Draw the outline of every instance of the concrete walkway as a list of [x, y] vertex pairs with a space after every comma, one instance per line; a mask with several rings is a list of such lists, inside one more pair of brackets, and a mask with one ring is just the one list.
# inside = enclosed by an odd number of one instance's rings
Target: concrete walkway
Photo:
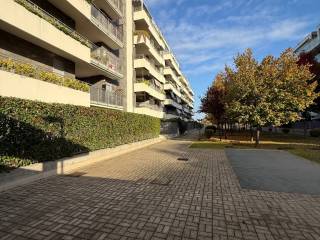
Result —
[[[201, 150], [188, 148], [190, 141], [171, 140], [106, 161], [80, 169], [72, 176], [57, 176], [35, 182], [29, 185], [13, 189], [0, 194], [0, 239], [167, 239], [273, 239], [277, 240], [284, 239], [292, 240], [305, 239], [315, 240], [320, 238], [320, 196], [248, 190], [242, 189], [223, 150]], [[190, 161], [178, 161], [177, 157], [187, 157]]]

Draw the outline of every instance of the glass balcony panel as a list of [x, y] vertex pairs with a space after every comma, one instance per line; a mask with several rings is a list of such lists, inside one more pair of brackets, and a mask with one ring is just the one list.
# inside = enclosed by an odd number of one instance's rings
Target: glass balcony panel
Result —
[[123, 96], [121, 92], [111, 91], [103, 89], [99, 87], [90, 86], [90, 94], [91, 102], [107, 106], [113, 106], [122, 107], [123, 105]]
[[120, 59], [103, 46], [99, 47], [100, 46], [93, 46], [93, 47], [91, 50], [91, 58], [92, 58], [97, 61], [101, 64], [106, 66], [109, 69], [116, 72], [121, 73], [121, 68]]

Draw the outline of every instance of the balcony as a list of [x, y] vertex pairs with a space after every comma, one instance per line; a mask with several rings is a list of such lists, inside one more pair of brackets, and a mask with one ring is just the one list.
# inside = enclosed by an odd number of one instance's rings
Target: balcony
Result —
[[118, 92], [105, 90], [101, 88], [91, 86], [90, 91], [90, 95], [91, 105], [96, 106], [100, 106], [108, 108], [117, 109], [123, 109], [123, 97], [122, 93]]
[[169, 81], [170, 82], [167, 82], [164, 86], [164, 88], [165, 90], [174, 92], [176, 96], [181, 97], [180, 89], [179, 91], [176, 84]]
[[151, 80], [147, 80], [142, 78], [135, 80], [137, 81], [134, 85], [134, 90], [136, 93], [139, 92], [145, 92], [149, 94], [151, 96], [161, 101], [165, 100], [165, 98], [163, 86], [158, 86]]
[[112, 3], [113, 3], [114, 6], [119, 10], [120, 10], [121, 14], [123, 11], [123, 5], [122, 0], [107, 0]]
[[155, 104], [153, 104], [148, 101], [144, 102], [137, 102], [136, 104], [135, 113], [148, 115], [151, 116], [158, 118], [163, 118], [164, 116], [163, 107]]
[[159, 29], [159, 28], [155, 22], [154, 21], [145, 5], [143, 3], [143, 6], [134, 6], [134, 20], [136, 23], [141, 21], [142, 25], [147, 25], [148, 30], [157, 42], [161, 47], [162, 49], [166, 49], [166, 44], [161, 32]]
[[174, 100], [173, 99], [169, 99], [167, 98], [164, 102], [165, 105], [169, 105], [174, 107], [180, 110], [182, 109], [182, 108], [181, 104], [178, 103]]
[[146, 48], [149, 54], [153, 56], [158, 63], [160, 65], [164, 66], [165, 64], [163, 57], [163, 54], [161, 50], [160, 51], [158, 46], [157, 48], [155, 41], [153, 40], [152, 39], [148, 32], [144, 31], [136, 31], [135, 33], [134, 40], [134, 44], [137, 45], [144, 45], [145, 47], [143, 50]]
[[163, 85], [160, 84], [162, 83], [157, 83], [157, 80], [155, 79], [138, 78], [136, 78], [136, 79], [136, 83], [143, 83], [147, 85], [151, 88], [159, 92], [160, 93], [164, 94], [164, 89]]
[[68, 26], [32, 2], [25, 0], [17, 0], [15, 1], [11, 0], [1, 2], [0, 14], [1, 18], [1, 29], [17, 36], [45, 49], [75, 62], [80, 61], [90, 61], [90, 41]]
[[174, 56], [173, 53], [169, 52], [165, 52], [164, 55], [164, 59], [170, 62], [171, 67], [175, 69], [180, 77], [181, 74], [182, 76], [181, 70], [180, 72], [180, 67], [178, 62]]
[[168, 75], [171, 76], [171, 77], [177, 84], [179, 81], [179, 79], [174, 70], [170, 67], [165, 67], [164, 70], [164, 75]]
[[92, 49], [91, 50], [91, 63], [107, 71], [113, 75], [118, 79], [123, 77], [121, 66], [120, 59], [103, 46], [98, 47], [100, 46], [93, 45]]
[[140, 54], [138, 55], [136, 55], [136, 59], [134, 61], [134, 67], [135, 69], [140, 68], [145, 68], [150, 74], [151, 75], [159, 81], [163, 83], [165, 82], [165, 80], [163, 74], [163, 70], [157, 67], [153, 61], [148, 57], [146, 55]]
[[123, 13], [123, 5], [122, 0], [95, 0], [95, 2], [96, 4], [101, 2], [100, 6], [101, 5], [104, 5], [106, 1], [109, 5], [108, 7], [111, 7], [118, 17], [122, 17]]
[[100, 9], [98, 9], [95, 5], [91, 4], [91, 21], [97, 26], [104, 32], [108, 35], [115, 41], [119, 44], [120, 47], [122, 47], [123, 43], [123, 30], [121, 26], [118, 26], [111, 21]]

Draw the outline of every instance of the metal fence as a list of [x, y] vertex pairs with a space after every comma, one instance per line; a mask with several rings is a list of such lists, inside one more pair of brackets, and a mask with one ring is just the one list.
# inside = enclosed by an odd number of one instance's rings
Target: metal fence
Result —
[[123, 107], [123, 97], [122, 93], [114, 92], [115, 91], [110, 91], [97, 87], [90, 86], [90, 93], [91, 103], [101, 105], [110, 106]]

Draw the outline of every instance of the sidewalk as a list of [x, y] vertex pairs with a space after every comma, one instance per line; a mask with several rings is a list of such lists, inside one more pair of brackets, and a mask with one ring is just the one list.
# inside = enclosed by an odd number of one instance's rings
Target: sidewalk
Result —
[[[0, 194], [0, 239], [151, 239], [275, 239], [308, 239], [313, 240], [320, 239], [320, 197], [308, 195], [245, 190], [241, 188], [223, 150], [210, 150], [188, 149], [190, 142], [174, 139], [79, 169], [75, 174], [67, 176], [55, 176], [4, 192]], [[190, 161], [178, 161], [177, 157], [187, 157]]]

